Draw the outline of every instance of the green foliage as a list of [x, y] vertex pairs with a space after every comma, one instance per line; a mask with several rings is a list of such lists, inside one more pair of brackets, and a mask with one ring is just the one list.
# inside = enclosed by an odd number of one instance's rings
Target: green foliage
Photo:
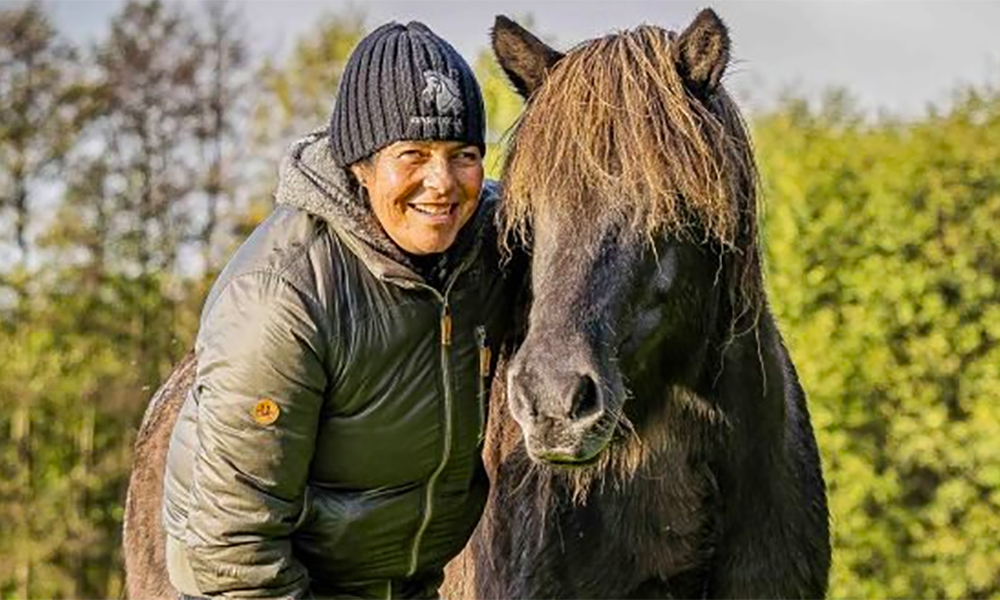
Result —
[[498, 180], [505, 156], [505, 141], [521, 112], [524, 103], [517, 94], [496, 61], [491, 51], [484, 49], [475, 60], [474, 69], [481, 87], [487, 114], [487, 146], [485, 164], [487, 177]]
[[965, 94], [949, 112], [911, 123], [866, 122], [840, 93], [829, 97], [818, 110], [794, 99], [754, 123], [766, 199], [766, 238], [770, 294], [810, 399], [830, 493], [835, 552], [832, 597], [1000, 597], [1000, 467], [1000, 424], [994, 398], [1000, 384], [1000, 233], [1000, 171], [1000, 93], [988, 90]]
[[[35, 296], [31, 308], [15, 330], [0, 336], [0, 361], [5, 367], [0, 383], [0, 413], [11, 416], [10, 422], [0, 422], [13, 444], [5, 444], [0, 466], [10, 487], [3, 489], [0, 520], [13, 526], [11, 534], [0, 537], [0, 555], [4, 556], [0, 570], [0, 582], [10, 585], [3, 597], [113, 597], [121, 587], [120, 561], [117, 557], [123, 494], [140, 392], [129, 346], [118, 345], [127, 333], [114, 325], [123, 316], [120, 305], [106, 304], [73, 285], [43, 297]], [[106, 335], [94, 335], [96, 326]]]

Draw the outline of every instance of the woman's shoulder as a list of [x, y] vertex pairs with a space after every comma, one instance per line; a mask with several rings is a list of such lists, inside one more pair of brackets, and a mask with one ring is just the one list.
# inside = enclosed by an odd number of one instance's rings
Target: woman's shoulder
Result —
[[301, 209], [279, 205], [267, 218], [258, 225], [235, 253], [227, 265], [226, 270], [231, 270], [233, 275], [256, 271], [280, 272], [292, 267], [316, 242], [321, 240], [327, 233], [327, 224], [322, 220]]
[[278, 279], [297, 293], [318, 304], [327, 304], [321, 293], [327, 286], [325, 280], [330, 278], [340, 255], [333, 248], [337, 241], [324, 220], [298, 208], [279, 205], [270, 215], [255, 228], [251, 234], [235, 252], [215, 282], [205, 305], [207, 310], [215, 298], [235, 280], [260, 279]]

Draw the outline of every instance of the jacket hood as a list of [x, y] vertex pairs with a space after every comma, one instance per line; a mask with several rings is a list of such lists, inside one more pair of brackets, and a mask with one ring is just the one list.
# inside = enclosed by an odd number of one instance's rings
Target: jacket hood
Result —
[[[423, 278], [418, 275], [411, 258], [389, 238], [369, 206], [360, 187], [346, 169], [336, 165], [331, 154], [327, 131], [321, 130], [312, 133], [294, 143], [281, 164], [276, 199], [276, 204], [298, 208], [324, 219], [375, 276], [381, 279], [400, 279], [422, 282]], [[484, 182], [476, 214], [461, 230], [455, 242], [443, 255], [444, 267], [448, 272], [470, 252], [477, 252], [482, 239], [492, 230], [498, 196], [497, 183], [488, 180]]]

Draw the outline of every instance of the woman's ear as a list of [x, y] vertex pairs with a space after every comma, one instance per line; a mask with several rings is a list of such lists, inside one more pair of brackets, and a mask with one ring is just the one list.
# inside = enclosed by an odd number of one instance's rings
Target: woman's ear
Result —
[[359, 184], [367, 190], [369, 177], [369, 172], [368, 165], [363, 162], [359, 162], [348, 166], [351, 172]]

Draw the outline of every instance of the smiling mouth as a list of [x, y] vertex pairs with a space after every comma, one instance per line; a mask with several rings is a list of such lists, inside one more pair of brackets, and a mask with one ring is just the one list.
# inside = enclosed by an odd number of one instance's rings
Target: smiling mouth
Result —
[[420, 204], [412, 203], [407, 205], [416, 211], [425, 215], [437, 217], [449, 216], [455, 213], [458, 204], [451, 203], [447, 204]]

